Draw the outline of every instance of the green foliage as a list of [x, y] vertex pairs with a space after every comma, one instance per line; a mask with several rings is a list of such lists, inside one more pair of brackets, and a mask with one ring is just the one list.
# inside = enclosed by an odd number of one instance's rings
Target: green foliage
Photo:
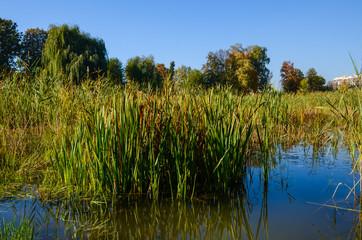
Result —
[[[107, 195], [128, 196], [128, 194], [144, 194], [156, 200], [160, 194], [182, 198], [192, 196], [193, 192], [200, 195], [204, 193], [226, 193], [243, 185], [246, 167], [259, 164], [260, 157], [249, 157], [260, 149], [264, 159], [275, 145], [286, 147], [291, 144], [311, 139], [320, 144], [327, 140], [338, 122], [338, 118], [332, 118], [329, 110], [322, 107], [327, 96], [337, 103], [340, 92], [307, 94], [303, 96], [278, 92], [270, 90], [259, 94], [241, 96], [228, 88], [217, 88], [205, 90], [198, 88], [194, 91], [184, 90], [164, 92], [164, 89], [145, 93], [128, 85], [121, 88], [110, 87], [102, 85], [102, 81], [91, 81], [86, 84], [77, 85], [64, 85], [50, 78], [37, 77], [31, 82], [10, 78], [2, 81], [0, 95], [0, 172], [0, 187], [7, 186], [20, 178], [28, 180], [36, 176], [41, 183], [41, 195], [46, 197], [50, 193], [55, 195], [76, 193], [93, 197]], [[266, 170], [270, 161], [263, 161]], [[179, 71], [177, 69], [173, 78], [176, 79]], [[352, 103], [346, 102], [347, 109]]]
[[313, 91], [320, 91], [324, 90], [324, 85], [326, 82], [324, 78], [318, 75], [317, 74], [316, 70], [314, 68], [310, 68], [307, 73], [306, 79], [307, 77], [308, 81], [308, 85], [310, 90]]
[[105, 45], [103, 40], [90, 37], [90, 35], [85, 33], [81, 33], [77, 26], [71, 27], [65, 25], [59, 26], [52, 26], [48, 33], [48, 37], [45, 44], [42, 60], [46, 75], [64, 79], [77, 84], [81, 82], [83, 78], [88, 77], [94, 79], [106, 72], [107, 66], [107, 55]]
[[207, 63], [203, 65], [202, 69], [204, 74], [205, 74], [206, 80], [206, 86], [209, 87], [214, 86], [219, 84], [223, 85], [226, 84], [226, 80], [225, 63], [228, 57], [228, 53], [224, 50], [220, 50], [216, 52], [210, 52], [207, 57]]
[[251, 58], [242, 51], [238, 50], [239, 51], [233, 51], [229, 53], [229, 57], [227, 63], [227, 67], [226, 67], [229, 71], [227, 82], [229, 84], [234, 88], [243, 92], [247, 92], [251, 91], [256, 92], [259, 86], [258, 77], [260, 73], [256, 71]]
[[169, 70], [168, 71], [168, 77], [169, 79], [173, 79], [175, 71], [175, 62], [173, 61], [171, 61]]
[[30, 240], [35, 239], [36, 235], [34, 231], [34, 224], [30, 220], [25, 217], [21, 217], [19, 222], [17, 222], [17, 218], [15, 216], [13, 221], [10, 221], [0, 220], [0, 239], [5, 240]]
[[25, 65], [26, 69], [30, 72], [34, 71], [37, 66], [41, 63], [43, 49], [47, 38], [47, 33], [46, 31], [42, 29], [37, 28], [35, 29], [29, 29], [24, 33], [21, 44], [21, 53], [20, 57]]
[[257, 45], [249, 47], [248, 47], [246, 51], [248, 56], [250, 58], [255, 71], [258, 72], [258, 89], [260, 90], [264, 89], [268, 85], [271, 78], [271, 74], [269, 68], [268, 70], [267, 66], [270, 62], [270, 58], [267, 55], [267, 50], [265, 47], [261, 47]]
[[2, 69], [8, 71], [14, 67], [14, 58], [19, 54], [20, 50], [20, 46], [21, 34], [18, 32], [16, 23], [9, 20], [4, 19], [0, 18], [0, 70]]
[[245, 92], [253, 91], [254, 92], [264, 89], [268, 84], [271, 76], [269, 70], [266, 66], [270, 61], [266, 54], [267, 49], [256, 45], [244, 49], [241, 44], [235, 44], [227, 50], [220, 50], [214, 53], [210, 52], [207, 57], [207, 63], [202, 67], [206, 78], [206, 86], [214, 86], [219, 84], [223, 85], [227, 84], [238, 90]]
[[[102, 106], [94, 105], [87, 109], [76, 128], [76, 134], [72, 139], [66, 138], [60, 150], [55, 150], [55, 164], [54, 168], [58, 174], [55, 182], [71, 187], [76, 194], [90, 194], [94, 196], [134, 194], [144, 193], [156, 200], [161, 193], [165, 193], [171, 197], [184, 198], [191, 195], [195, 189], [199, 192], [219, 191], [226, 192], [231, 185], [237, 185], [242, 179], [246, 164], [246, 157], [251, 137], [253, 112], [245, 109], [254, 109], [260, 104], [256, 101], [252, 106], [245, 104], [242, 98], [234, 98], [227, 89], [223, 94], [209, 94], [210, 99], [206, 101], [203, 97], [191, 98], [184, 98], [188, 95], [170, 96], [161, 94], [123, 93], [118, 97], [107, 100], [108, 104]], [[216, 123], [214, 119], [223, 119]], [[234, 101], [239, 107], [235, 108]]]
[[299, 91], [300, 90], [304, 95], [307, 91], [308, 93], [309, 87], [309, 80], [307, 79], [303, 79], [300, 83]]
[[206, 79], [204, 74], [200, 71], [196, 69], [193, 69], [188, 72], [186, 76], [186, 80], [185, 84], [188, 86], [192, 87], [193, 86], [205, 86], [206, 84]]
[[176, 85], [181, 86], [186, 86], [187, 84], [187, 76], [190, 71], [191, 71], [191, 67], [187, 67], [183, 65], [182, 65], [175, 70], [173, 78]]
[[107, 62], [107, 76], [111, 83], [112, 82], [114, 84], [120, 84], [124, 83], [124, 69], [123, 69], [121, 61], [117, 58], [110, 58]]
[[137, 56], [128, 60], [125, 70], [126, 77], [128, 81], [136, 83], [142, 86], [146, 86], [150, 84], [153, 87], [157, 87], [162, 85], [162, 78], [161, 76], [156, 74], [155, 71], [155, 63], [153, 57], [141, 57]]

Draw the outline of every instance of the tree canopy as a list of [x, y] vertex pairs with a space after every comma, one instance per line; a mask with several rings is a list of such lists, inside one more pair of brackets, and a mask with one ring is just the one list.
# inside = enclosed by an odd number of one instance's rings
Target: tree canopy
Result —
[[308, 81], [308, 86], [311, 91], [320, 91], [324, 89], [324, 84], [326, 83], [325, 79], [321, 76], [319, 76], [314, 68], [310, 68], [307, 73], [307, 75], [306, 77]]
[[104, 74], [107, 69], [107, 54], [104, 42], [100, 39], [92, 38], [89, 34], [80, 32], [78, 26], [70, 27], [66, 24], [61, 26], [52, 26], [48, 32], [48, 37], [45, 44], [42, 59], [43, 66], [47, 75], [55, 76], [79, 84], [85, 76], [95, 79], [100, 74]]
[[203, 65], [202, 69], [206, 79], [205, 84], [206, 87], [209, 87], [214, 86], [218, 84], [225, 84], [226, 82], [226, 72], [225, 70], [226, 64], [225, 64], [228, 57], [228, 53], [224, 50], [220, 50], [215, 52], [210, 52], [207, 56], [207, 62]]
[[[163, 81], [165, 77], [169, 74], [169, 69], [166, 68], [164, 64], [155, 64], [153, 56], [147, 57], [141, 57], [137, 56], [129, 59], [126, 65], [125, 70], [126, 78], [131, 82], [137, 83], [141, 86], [145, 86], [150, 85], [154, 88], [162, 86]], [[170, 66], [173, 68], [174, 64]], [[173, 69], [172, 72], [173, 75]]]
[[20, 58], [26, 63], [27, 67], [31, 70], [38, 66], [38, 63], [41, 63], [43, 49], [47, 38], [47, 33], [46, 31], [42, 29], [37, 28], [35, 29], [29, 29], [24, 33], [21, 44], [21, 51]]
[[280, 71], [281, 75], [281, 81], [283, 89], [287, 92], [295, 92], [299, 89], [301, 81], [304, 79], [304, 75], [302, 71], [298, 68], [294, 68], [294, 64], [289, 61], [284, 61], [282, 65], [282, 67]]
[[124, 70], [121, 61], [117, 58], [110, 58], [107, 62], [107, 76], [111, 83], [112, 82], [114, 84], [120, 84], [124, 83]]
[[243, 48], [241, 44], [235, 44], [227, 50], [220, 50], [216, 52], [210, 52], [207, 57], [207, 62], [204, 64], [202, 69], [206, 80], [205, 82], [206, 86], [213, 86], [219, 84], [224, 85], [226, 84], [231, 85], [236, 89], [245, 92], [251, 91], [255, 92], [262, 89], [268, 85], [271, 75], [269, 70], [266, 66], [270, 61], [266, 53], [267, 49], [256, 45]]
[[8, 70], [12, 69], [14, 66], [14, 58], [19, 54], [20, 50], [21, 33], [18, 32], [16, 23], [9, 20], [4, 19], [0, 18], [0, 68]]

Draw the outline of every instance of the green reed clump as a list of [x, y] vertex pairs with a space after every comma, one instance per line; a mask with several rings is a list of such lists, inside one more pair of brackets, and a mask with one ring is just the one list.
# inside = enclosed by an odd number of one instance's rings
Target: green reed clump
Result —
[[30, 220], [25, 217], [21, 217], [19, 221], [15, 216], [13, 221], [10, 221], [0, 220], [0, 239], [5, 240], [31, 240], [35, 238], [36, 236], [34, 229], [34, 225]]
[[286, 147], [296, 143], [305, 142], [322, 145], [336, 135], [336, 127], [344, 123], [328, 109], [325, 99], [337, 100], [341, 93], [314, 93], [303, 95], [286, 94], [272, 90], [252, 95], [242, 96], [227, 88], [219, 88], [195, 91], [171, 87], [155, 91], [139, 91], [136, 86], [116, 87], [108, 85], [106, 80], [86, 81], [79, 86], [65, 85], [62, 81], [35, 76], [31, 81], [17, 77], [4, 79], [0, 83], [0, 96], [3, 106], [0, 110], [0, 172], [2, 176], [0, 183], [5, 186], [12, 182], [25, 181], [35, 178], [42, 182], [43, 193], [51, 193], [56, 190], [69, 189], [74, 193], [91, 196], [123, 196], [140, 194], [156, 199], [161, 195], [179, 198], [191, 197], [205, 193], [224, 193], [242, 186], [248, 166], [263, 166], [266, 172], [273, 166], [268, 157], [277, 144], [281, 144]]
[[145, 194], [157, 199], [160, 193], [175, 197], [182, 198], [193, 195], [195, 191], [199, 193], [212, 192], [226, 192], [232, 185], [237, 186], [245, 175], [246, 159], [250, 152], [249, 144], [253, 130], [253, 115], [260, 104], [257, 100], [254, 105], [244, 105], [242, 97], [236, 98], [228, 91], [222, 94], [216, 94], [212, 92], [204, 96], [194, 96], [180, 95], [169, 98], [163, 95], [138, 92], [126, 92], [117, 97], [109, 98], [106, 105], [101, 106], [97, 104], [90, 108], [84, 109], [83, 116], [77, 127], [73, 140], [66, 139], [61, 149], [55, 151], [55, 168], [62, 182], [67, 186], [72, 186], [74, 193], [101, 195], [107, 193], [118, 195], [127, 194]]
[[[83, 103], [79, 111], [79, 117], [73, 134], [66, 135], [63, 140], [63, 144], [54, 151], [54, 170], [57, 174], [52, 178], [49, 174], [48, 184], [69, 187], [75, 194], [96, 196], [123, 196], [140, 194], [156, 199], [161, 195], [179, 198], [192, 197], [196, 194], [213, 193], [223, 193], [242, 187], [248, 166], [262, 164], [266, 175], [272, 166], [268, 157], [277, 144], [284, 144], [306, 141], [322, 144], [327, 141], [337, 121], [330, 118], [330, 111], [309, 103], [304, 96], [288, 96], [276, 91], [267, 91], [263, 93], [249, 96], [240, 96], [227, 89], [216, 89], [194, 93], [183, 91], [175, 92], [144, 92], [129, 88], [103, 96], [98, 91], [83, 87], [81, 93], [87, 96], [90, 90], [94, 96], [93, 101]], [[321, 94], [320, 100], [326, 95]], [[261, 154], [253, 155], [256, 151]]]

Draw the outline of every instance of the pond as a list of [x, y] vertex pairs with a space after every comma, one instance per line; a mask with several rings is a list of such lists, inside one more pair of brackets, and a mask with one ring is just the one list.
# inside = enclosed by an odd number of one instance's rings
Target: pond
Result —
[[252, 166], [248, 167], [248, 177], [242, 191], [224, 196], [211, 196], [184, 202], [167, 200], [157, 201], [140, 201], [117, 204], [108, 204], [100, 202], [60, 200], [56, 201], [41, 201], [30, 196], [3, 199], [0, 203], [0, 218], [6, 222], [26, 216], [34, 226], [35, 239], [128, 239], [132, 238], [139, 239], [265, 239], [343, 239], [360, 238], [361, 230], [359, 209], [359, 197], [360, 189], [358, 184], [359, 174], [352, 173], [353, 163], [347, 151], [341, 150], [334, 152], [328, 148], [318, 152], [314, 151], [312, 147], [297, 146], [284, 151], [279, 147], [270, 162], [270, 170], [264, 172], [262, 167]]

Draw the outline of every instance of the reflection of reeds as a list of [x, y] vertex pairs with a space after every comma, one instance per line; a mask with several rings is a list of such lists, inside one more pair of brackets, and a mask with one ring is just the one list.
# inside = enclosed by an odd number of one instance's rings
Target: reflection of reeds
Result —
[[[253, 208], [245, 197], [236, 199], [226, 198], [221, 200], [194, 201], [190, 203], [171, 201], [157, 201], [128, 203], [119, 205], [113, 202], [110, 206], [106, 202], [78, 201], [65, 201], [42, 203], [38, 200], [24, 207], [20, 204], [13, 207], [21, 207], [16, 211], [24, 211], [35, 221], [40, 223], [34, 225], [39, 232], [39, 237], [57, 238], [96, 239], [152, 239], [156, 238], [169, 239], [258, 239], [267, 237], [267, 219], [265, 205], [261, 209], [259, 224], [263, 222], [263, 227], [250, 222], [250, 217]], [[34, 217], [32, 213], [37, 211], [42, 212]]]
[[[322, 206], [334, 208], [338, 214], [340, 210], [344, 210], [353, 212], [355, 217], [354, 226], [349, 233], [348, 239], [362, 239], [362, 220], [361, 222], [362, 214], [361, 210], [362, 208], [362, 203], [360, 199], [362, 195], [362, 186], [361, 182], [362, 178], [362, 154], [361, 156], [362, 148], [362, 105], [361, 101], [362, 91], [360, 88], [356, 87], [351, 90], [342, 93], [340, 99], [332, 101], [328, 98], [326, 102], [329, 104], [330, 109], [339, 121], [338, 128], [348, 146], [350, 154], [354, 164], [354, 167], [351, 174], [353, 174], [354, 186], [348, 186], [343, 183], [338, 184], [332, 197], [332, 199], [340, 186], [344, 185], [350, 189], [349, 193], [346, 197], [346, 202], [352, 193], [355, 204], [349, 208], [338, 207], [337, 204], [331, 205], [325, 204], [321, 204]], [[351, 56], [351, 59], [360, 82], [361, 80], [361, 76]], [[321, 232], [317, 229], [320, 234], [325, 238]], [[360, 176], [356, 179], [356, 175]], [[359, 187], [359, 193], [358, 190], [358, 185]]]

